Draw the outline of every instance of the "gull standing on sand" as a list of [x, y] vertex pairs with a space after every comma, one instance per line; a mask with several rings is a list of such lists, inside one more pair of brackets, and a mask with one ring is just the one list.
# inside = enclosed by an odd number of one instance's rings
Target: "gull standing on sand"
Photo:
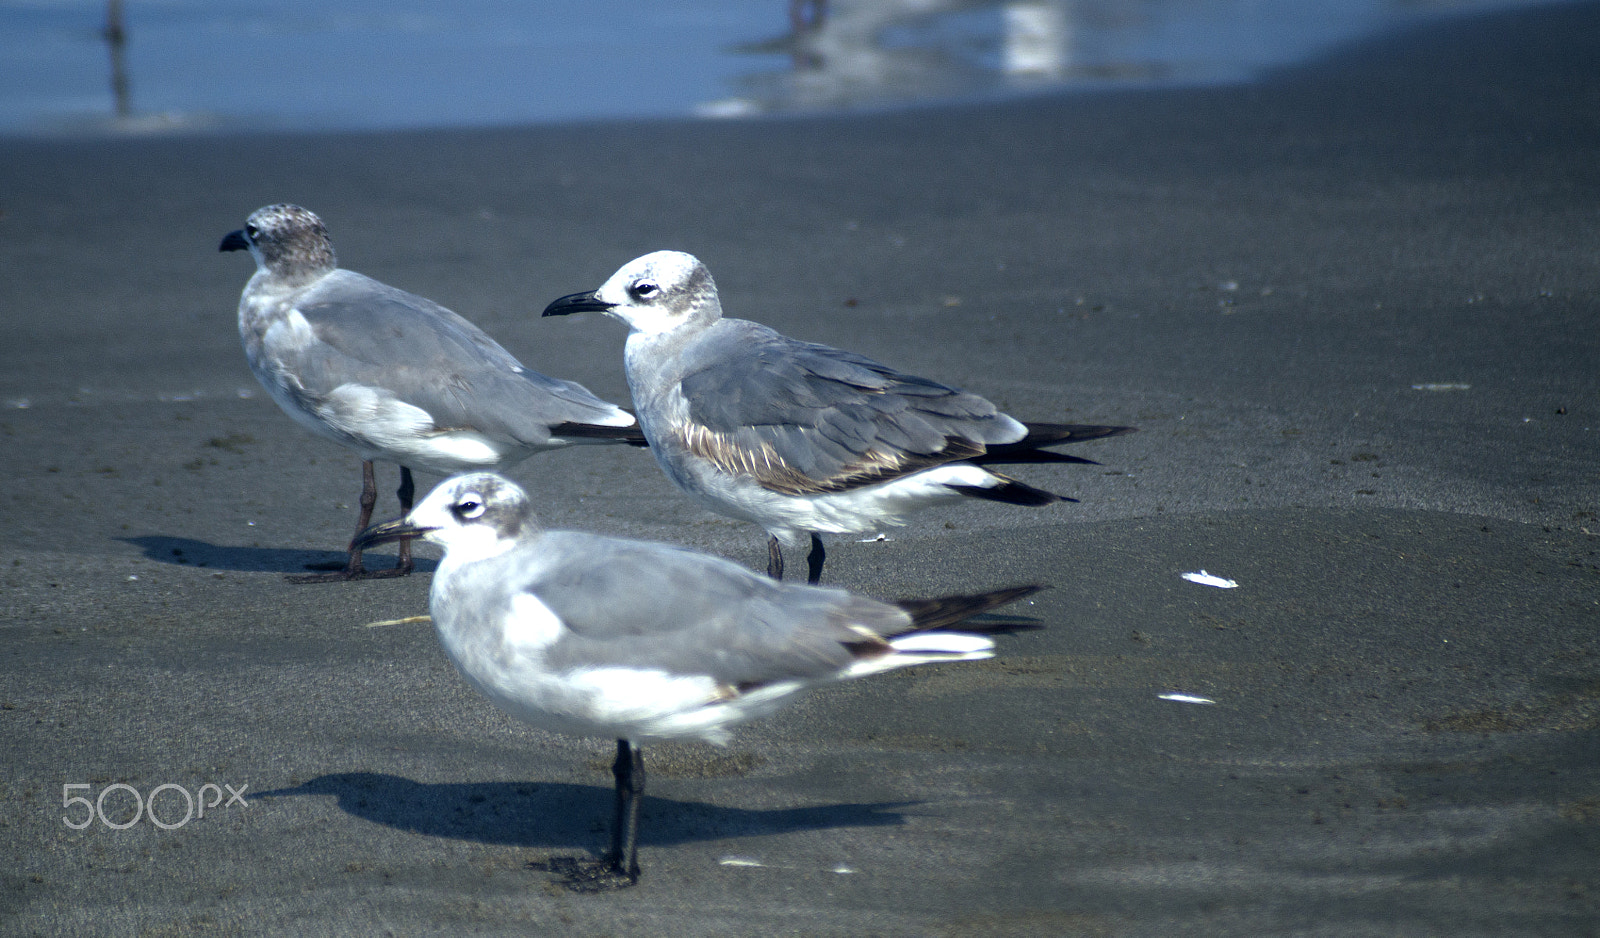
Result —
[[[394, 462], [402, 468], [398, 498], [404, 512], [413, 505], [412, 467], [442, 474], [508, 467], [536, 452], [581, 443], [645, 443], [632, 415], [574, 383], [551, 378], [527, 368], [476, 326], [443, 306], [337, 266], [328, 232], [318, 215], [298, 206], [277, 203], [251, 213], [244, 228], [227, 234], [219, 251], [249, 250], [259, 267], [243, 290], [238, 310], [239, 331], [251, 369], [276, 403], [300, 425], [355, 452], [364, 462], [358, 533], [369, 524], [376, 499], [374, 460]], [[409, 543], [401, 542], [395, 568], [367, 572], [359, 548], [351, 546], [347, 564], [337, 572], [291, 577], [297, 583], [406, 575], [412, 568]]]
[[645, 781], [640, 740], [698, 739], [724, 745], [730, 726], [770, 713], [798, 693], [813, 687], [911, 665], [992, 657], [993, 640], [979, 633], [1013, 631], [1015, 624], [936, 631], [1039, 590], [1027, 585], [974, 595], [885, 603], [837, 590], [780, 583], [726, 560], [670, 545], [540, 528], [527, 494], [512, 482], [491, 473], [476, 473], [445, 480], [405, 517], [373, 526], [354, 541], [361, 548], [401, 538], [421, 537], [445, 548], [431, 585], [430, 612], [444, 650], [470, 684], [511, 715], [550, 732], [617, 739], [614, 819], [610, 852], [599, 865], [569, 868], [575, 888], [601, 888], [636, 882], [638, 814]]
[[1031, 507], [1072, 500], [1019, 482], [983, 467], [991, 463], [1093, 462], [1041, 448], [1131, 432], [1131, 427], [1020, 423], [980, 396], [898, 371], [855, 353], [788, 338], [761, 324], [724, 317], [709, 270], [692, 255], [662, 250], [629, 262], [597, 290], [559, 298], [544, 309], [547, 316], [599, 310], [630, 326], [625, 353], [627, 376], [642, 429], [660, 466], [675, 485], [714, 511], [761, 525], [769, 534], [769, 575], [783, 578], [782, 544], [795, 547], [810, 535], [809, 583], [818, 583], [826, 554], [819, 533], [850, 533], [903, 524], [912, 510], [969, 496]]

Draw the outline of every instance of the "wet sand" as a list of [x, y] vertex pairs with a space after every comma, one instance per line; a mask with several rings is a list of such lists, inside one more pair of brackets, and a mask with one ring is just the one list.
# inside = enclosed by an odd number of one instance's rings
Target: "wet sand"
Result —
[[[10, 934], [453, 933], [923, 935], [1593, 935], [1600, 926], [1600, 446], [1595, 206], [1600, 203], [1600, 5], [1585, 4], [1447, 23], [1395, 40], [1359, 45], [1249, 87], [1054, 97], [876, 115], [737, 123], [668, 122], [405, 134], [0, 143], [0, 472], [0, 629], [0, 845], [17, 860], [0, 874], [0, 931]], [[1019, 478], [1082, 500], [1040, 511], [983, 504], [930, 513], [881, 542], [834, 541], [829, 581], [891, 599], [1031, 581], [1055, 587], [1018, 610], [1045, 628], [1007, 638], [993, 661], [902, 672], [830, 689], [738, 734], [733, 746], [651, 746], [638, 888], [595, 896], [568, 893], [532, 864], [606, 847], [610, 744], [535, 732], [497, 713], [458, 679], [426, 625], [365, 626], [426, 611], [428, 570], [403, 581], [295, 587], [282, 575], [337, 555], [355, 520], [356, 458], [299, 430], [258, 390], [239, 351], [233, 311], [250, 263], [215, 247], [256, 206], [294, 200], [326, 218], [344, 265], [440, 301], [478, 323], [531, 365], [625, 401], [619, 324], [537, 318], [550, 298], [595, 286], [631, 257], [660, 247], [692, 251], [711, 266], [728, 312], [979, 391], [1025, 419], [1134, 423], [1141, 433], [1079, 448], [1101, 466], [1020, 467]], [[641, 451], [592, 448], [531, 459], [510, 474], [536, 492], [549, 525], [669, 540], [761, 565], [763, 535], [681, 499]], [[239, 803], [175, 827], [68, 827], [63, 788], [92, 799], [114, 785], [246, 788]], [[132, 814], [128, 791], [114, 788], [103, 804], [112, 822]], [[1241, 584], [1223, 591], [1179, 578], [1202, 568]], [[380, 515], [393, 514], [394, 468], [380, 466]], [[167, 788], [159, 817], [181, 819], [184, 795]]]

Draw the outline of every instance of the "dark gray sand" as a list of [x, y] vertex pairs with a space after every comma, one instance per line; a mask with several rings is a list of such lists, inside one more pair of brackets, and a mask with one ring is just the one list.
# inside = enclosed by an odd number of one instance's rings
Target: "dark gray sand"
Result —
[[[427, 134], [0, 143], [1, 627], [0, 930], [7, 934], [1140, 935], [1591, 935], [1600, 933], [1600, 393], [1596, 211], [1600, 199], [1600, 7], [1591, 4], [1457, 22], [1349, 50], [1250, 87], [1038, 99], [998, 106], [740, 124], [652, 123]], [[980, 391], [1028, 419], [1137, 423], [1142, 433], [1080, 448], [1102, 467], [1021, 467], [1019, 477], [1083, 500], [1039, 511], [981, 504], [929, 515], [883, 542], [834, 541], [829, 580], [883, 598], [1037, 581], [1056, 587], [1018, 610], [1045, 628], [1008, 638], [994, 661], [896, 673], [818, 693], [720, 748], [650, 747], [640, 886], [599, 896], [567, 893], [533, 863], [605, 848], [611, 743], [537, 733], [495, 712], [456, 677], [426, 625], [364, 626], [425, 611], [429, 579], [295, 587], [282, 575], [338, 553], [354, 522], [356, 459], [299, 431], [255, 386], [236, 341], [233, 307], [251, 265], [215, 246], [252, 208], [283, 199], [324, 215], [346, 265], [451, 305], [538, 367], [625, 400], [617, 323], [537, 319], [550, 298], [595, 286], [624, 261], [658, 247], [696, 252], [717, 276], [728, 311]], [[761, 565], [760, 532], [698, 511], [672, 491], [645, 453], [617, 448], [535, 457], [512, 474], [539, 494], [548, 523], [680, 542]], [[119, 782], [156, 799], [157, 817], [114, 830], [82, 806]], [[245, 801], [178, 824], [205, 784], [244, 788]], [[133, 817], [133, 795], [112, 787], [101, 805], [112, 824]], [[1224, 591], [1179, 578], [1201, 567], [1241, 585]], [[380, 516], [393, 515], [394, 468], [382, 466]]]

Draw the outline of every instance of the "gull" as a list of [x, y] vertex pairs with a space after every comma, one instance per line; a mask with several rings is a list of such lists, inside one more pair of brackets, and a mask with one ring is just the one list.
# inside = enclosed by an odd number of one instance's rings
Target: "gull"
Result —
[[[244, 287], [238, 309], [239, 331], [251, 369], [279, 407], [302, 426], [355, 452], [362, 461], [363, 484], [357, 533], [368, 527], [376, 500], [374, 460], [398, 463], [402, 481], [397, 492], [403, 513], [413, 506], [413, 468], [449, 475], [473, 469], [504, 469], [537, 452], [581, 443], [645, 443], [633, 416], [575, 383], [551, 378], [527, 368], [475, 325], [436, 303], [338, 266], [326, 226], [316, 214], [295, 205], [275, 204], [251, 213], [244, 228], [225, 235], [219, 251], [249, 250], [259, 268]], [[290, 577], [297, 583], [406, 575], [413, 568], [409, 543], [401, 542], [395, 568], [368, 572], [359, 549], [351, 548], [346, 566], [336, 572]]]
[[641, 427], [662, 470], [677, 487], [715, 512], [758, 524], [768, 532], [768, 574], [783, 578], [782, 546], [798, 547], [809, 534], [808, 583], [818, 583], [826, 556], [820, 533], [853, 533], [906, 523], [908, 513], [925, 506], [972, 497], [1032, 507], [1070, 500], [984, 468], [990, 463], [1094, 462], [1042, 448], [1121, 434], [1134, 427], [1020, 423], [977, 395], [896, 370], [859, 354], [793, 339], [755, 322], [725, 318], [708, 268], [690, 254], [660, 250], [627, 263], [597, 290], [561, 297], [544, 309], [545, 317], [599, 310], [630, 326], [625, 349], [626, 372]]
[[696, 739], [726, 745], [730, 726], [768, 714], [803, 690], [906, 666], [991, 658], [995, 642], [983, 633], [1016, 630], [1015, 622], [938, 631], [1042, 588], [1026, 585], [971, 595], [886, 603], [834, 589], [782, 583], [727, 560], [666, 544], [541, 528], [525, 490], [494, 473], [473, 473], [445, 480], [404, 517], [372, 526], [355, 539], [359, 547], [418, 536], [445, 549], [431, 585], [430, 612], [444, 652], [472, 686], [514, 717], [555, 733], [616, 739], [614, 817], [610, 852], [598, 863], [574, 871], [573, 888], [610, 888], [638, 880], [638, 814], [645, 782], [641, 741]]

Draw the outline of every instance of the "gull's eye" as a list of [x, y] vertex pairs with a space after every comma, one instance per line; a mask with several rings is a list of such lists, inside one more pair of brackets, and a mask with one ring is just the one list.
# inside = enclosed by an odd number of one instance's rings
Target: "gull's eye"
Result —
[[637, 300], [648, 299], [660, 292], [660, 286], [655, 282], [648, 279], [641, 279], [633, 283], [628, 290], [630, 296]]
[[250, 240], [254, 241], [257, 237], [259, 233], [259, 229], [253, 224], [247, 224], [244, 229], [246, 235]]
[[459, 519], [468, 520], [476, 518], [482, 515], [484, 511], [484, 507], [479, 496], [469, 495], [459, 500], [451, 509], [452, 513]]

